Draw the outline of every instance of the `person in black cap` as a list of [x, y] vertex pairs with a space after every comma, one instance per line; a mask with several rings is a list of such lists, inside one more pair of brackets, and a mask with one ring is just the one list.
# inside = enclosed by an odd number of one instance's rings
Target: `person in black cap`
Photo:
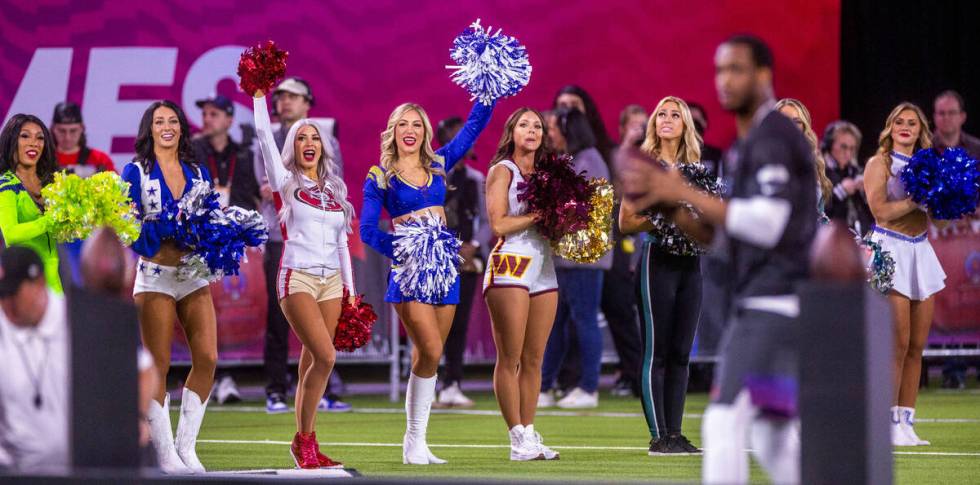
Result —
[[3, 377], [0, 381], [0, 469], [7, 468], [22, 472], [44, 469], [61, 469], [69, 465], [68, 442], [68, 330], [64, 298], [47, 288], [43, 262], [35, 251], [27, 247], [13, 246], [0, 251], [0, 360], [3, 364]]
[[200, 134], [193, 141], [193, 146], [198, 163], [208, 168], [213, 177], [215, 190], [221, 195], [220, 202], [223, 206], [233, 205], [249, 210], [256, 210], [259, 202], [259, 189], [254, 170], [254, 163], [252, 151], [230, 139], [229, 131], [234, 120], [234, 106], [230, 99], [220, 94], [196, 101], [197, 106], [202, 110], [203, 124]]
[[57, 159], [60, 166], [70, 172], [86, 178], [98, 172], [115, 170], [115, 165], [109, 155], [104, 152], [88, 147], [85, 132], [85, 126], [82, 120], [81, 110], [78, 104], [66, 101], [57, 104], [54, 110], [51, 127], [51, 131], [55, 141]]

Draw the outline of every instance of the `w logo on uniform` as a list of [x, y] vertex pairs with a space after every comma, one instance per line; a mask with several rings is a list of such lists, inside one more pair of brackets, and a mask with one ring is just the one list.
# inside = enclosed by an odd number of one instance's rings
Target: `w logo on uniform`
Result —
[[506, 275], [511, 275], [516, 278], [521, 278], [525, 272], [531, 261], [531, 257], [508, 254], [492, 254], [492, 266], [494, 274], [503, 276]]

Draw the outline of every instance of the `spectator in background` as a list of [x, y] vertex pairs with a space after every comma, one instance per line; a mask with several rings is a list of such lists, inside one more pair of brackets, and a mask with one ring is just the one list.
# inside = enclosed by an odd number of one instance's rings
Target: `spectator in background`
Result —
[[558, 91], [553, 101], [552, 109], [564, 108], [569, 109], [575, 109], [584, 114], [595, 139], [595, 146], [608, 166], [614, 146], [607, 131], [598, 108], [592, 97], [582, 88], [576, 85], [566, 85]]
[[723, 170], [722, 166], [723, 154], [719, 148], [708, 144], [704, 141], [704, 136], [708, 126], [708, 116], [703, 106], [695, 102], [689, 102], [688, 105], [697, 131], [702, 140], [701, 155], [701, 163], [713, 174], [720, 179], [723, 175]]
[[[460, 267], [460, 299], [444, 349], [444, 367], [442, 388], [434, 404], [438, 407], [471, 407], [475, 404], [461, 392], [463, 373], [463, 357], [466, 345], [468, 327], [476, 286], [484, 271], [485, 259], [483, 252], [490, 238], [485, 199], [485, 175], [465, 162], [477, 160], [472, 148], [463, 158], [462, 163], [457, 163], [448, 174], [448, 190], [444, 207], [449, 229], [458, 232], [463, 243], [460, 252], [464, 260]], [[455, 137], [464, 124], [463, 118], [453, 116], [439, 122], [436, 132], [436, 137], [440, 146], [444, 146]]]
[[[601, 310], [606, 318], [611, 336], [619, 358], [618, 370], [619, 375], [611, 393], [617, 396], [639, 396], [640, 338], [636, 307], [636, 301], [633, 297], [633, 275], [636, 265], [636, 237], [622, 234], [618, 221], [621, 196], [617, 182], [612, 180], [617, 193], [612, 215], [614, 244], [611, 268], [604, 274], [601, 302]], [[645, 133], [648, 115], [643, 107], [637, 104], [630, 104], [620, 112], [619, 125], [620, 144], [618, 148], [636, 146], [643, 141]]]
[[[230, 139], [229, 131], [234, 120], [234, 106], [230, 99], [221, 95], [217, 95], [196, 101], [196, 106], [202, 110], [203, 127], [200, 133], [192, 142], [196, 160], [200, 166], [207, 167], [211, 175], [222, 206], [236, 206], [249, 210], [257, 209], [259, 201], [259, 191], [255, 171], [252, 151]], [[240, 394], [232, 377], [227, 371], [223, 371], [216, 379], [213, 394], [219, 404], [231, 403], [241, 401]], [[219, 318], [218, 325], [223, 324]]]
[[[557, 279], [560, 287], [557, 315], [545, 352], [542, 370], [542, 391], [539, 397], [538, 406], [545, 407], [556, 404], [551, 392], [567, 350], [573, 344], [569, 330], [574, 325], [580, 357], [581, 375], [575, 388], [557, 403], [559, 407], [572, 409], [598, 407], [598, 381], [601, 364], [602, 344], [602, 334], [598, 325], [598, 317], [604, 272], [612, 267], [612, 252], [604, 255], [598, 262], [589, 264], [575, 263], [556, 256], [555, 261]], [[555, 151], [571, 154], [574, 158], [573, 169], [577, 172], [584, 172], [587, 178], [597, 177], [610, 178], [609, 170], [596, 146], [596, 141], [585, 115], [576, 108], [561, 108], [545, 117], [548, 124], [548, 133]]]
[[220, 201], [223, 206], [236, 206], [249, 210], [257, 210], [259, 199], [259, 190], [256, 179], [252, 152], [230, 138], [229, 131], [234, 120], [234, 104], [222, 94], [196, 101], [196, 106], [202, 110], [203, 125], [200, 135], [193, 140], [193, 146], [196, 158], [200, 165], [208, 168], [212, 176], [215, 189], [220, 194]]
[[3, 369], [0, 381], [0, 469], [7, 468], [20, 472], [63, 471], [70, 465], [69, 450], [69, 336], [64, 297], [47, 288], [43, 262], [36, 252], [29, 248], [14, 246], [0, 251], [0, 359]]
[[873, 220], [864, 192], [863, 173], [864, 169], [859, 163], [857, 156], [858, 149], [861, 145], [862, 135], [859, 129], [853, 123], [843, 120], [838, 120], [830, 123], [825, 129], [820, 145], [826, 164], [826, 174], [833, 187], [832, 194], [825, 208], [826, 215], [832, 220], [841, 220], [863, 236], [870, 230]]
[[[56, 104], [52, 118], [51, 131], [54, 140], [56, 157], [60, 167], [83, 178], [87, 178], [98, 172], [115, 170], [114, 162], [106, 153], [88, 147], [80, 108], [78, 104], [66, 101]], [[79, 262], [82, 240], [63, 243], [68, 255], [68, 262], [71, 269], [73, 281], [80, 283]]]
[[[267, 180], [262, 160], [257, 157], [256, 164], [259, 168], [253, 169], [258, 180], [261, 201], [260, 208], [270, 230], [264, 253], [264, 266], [268, 298], [268, 313], [264, 352], [264, 364], [268, 380], [266, 391], [266, 412], [272, 414], [289, 412], [286, 395], [289, 389], [288, 352], [290, 327], [279, 306], [276, 279], [283, 250], [282, 232], [274, 229], [280, 227], [273, 191]], [[298, 77], [290, 77], [283, 80], [273, 91], [273, 104], [280, 123], [279, 129], [272, 134], [278, 150], [282, 150], [288, 132], [294, 123], [309, 116], [309, 112], [314, 105], [314, 98], [308, 82]], [[331, 375], [325, 395], [321, 401], [318, 409], [331, 412], [351, 411], [351, 406], [341, 400], [332, 390], [340, 387], [339, 373], [335, 368]], [[336, 135], [320, 130], [325, 137], [324, 144], [329, 143], [338, 167], [343, 171], [343, 161]]]
[[104, 152], [88, 147], [80, 108], [78, 104], [68, 101], [59, 103], [55, 107], [51, 127], [51, 132], [54, 138], [58, 164], [67, 171], [76, 174], [82, 178], [86, 178], [98, 172], [115, 170], [115, 165], [109, 155]]
[[980, 139], [961, 131], [966, 120], [967, 114], [965, 110], [965, 104], [961, 95], [954, 90], [946, 90], [939, 94], [934, 100], [934, 116], [935, 132], [934, 147], [940, 150], [950, 147], [962, 147], [974, 158], [980, 158]]

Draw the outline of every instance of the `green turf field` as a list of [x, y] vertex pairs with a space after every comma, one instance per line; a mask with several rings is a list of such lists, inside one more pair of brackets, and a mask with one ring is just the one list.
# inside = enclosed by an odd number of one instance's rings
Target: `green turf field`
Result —
[[[429, 441], [434, 453], [450, 462], [447, 466], [402, 466], [400, 445], [405, 424], [402, 405], [380, 397], [351, 397], [356, 412], [345, 414], [319, 414], [318, 435], [323, 452], [368, 476], [389, 477], [455, 477], [556, 480], [649, 480], [694, 481], [700, 479], [700, 457], [648, 457], [646, 451], [648, 436], [638, 400], [612, 397], [603, 392], [598, 409], [566, 416], [542, 415], [535, 421], [547, 444], [561, 452], [561, 461], [511, 463], [505, 425], [490, 394], [472, 394], [478, 402], [476, 414], [434, 414], [430, 420]], [[896, 484], [935, 484], [977, 483], [980, 470], [980, 391], [975, 389], [959, 392], [932, 390], [924, 392], [919, 399], [917, 433], [933, 443], [930, 447], [903, 448], [896, 456]], [[260, 403], [246, 403], [239, 406], [212, 406], [206, 415], [197, 450], [202, 461], [210, 470], [233, 470], [294, 467], [287, 448], [295, 428], [293, 413], [268, 416]], [[684, 424], [685, 434], [700, 446], [700, 416], [707, 401], [704, 394], [690, 395]], [[763, 474], [753, 466], [753, 480], [764, 484]], [[841, 443], [842, 454], [856, 451], [845, 443]], [[543, 411], [557, 413], [557, 408]]]

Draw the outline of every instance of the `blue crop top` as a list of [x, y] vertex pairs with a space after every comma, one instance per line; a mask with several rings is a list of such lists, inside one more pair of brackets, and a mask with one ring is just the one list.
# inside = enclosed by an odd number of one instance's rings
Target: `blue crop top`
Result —
[[[371, 167], [364, 184], [360, 226], [360, 238], [379, 253], [393, 259], [393, 246], [394, 236], [379, 229], [378, 224], [383, 207], [391, 217], [395, 218], [424, 208], [444, 205], [446, 193], [446, 184], [443, 176], [430, 175], [425, 186], [417, 187], [396, 175], [386, 185], [383, 168], [376, 165]], [[432, 165], [448, 173], [459, 160], [468, 152], [490, 120], [495, 103], [489, 106], [476, 102], [471, 110], [465, 124], [449, 143], [435, 151], [438, 158]]]
[[[136, 162], [131, 162], [123, 168], [122, 178], [130, 184], [129, 197], [136, 205], [142, 226], [140, 236], [132, 245], [133, 250], [145, 257], [152, 257], [158, 253], [163, 240], [173, 237], [173, 228], [168, 225], [160, 223], [156, 218], [164, 206], [174, 198], [163, 176], [159, 163], [155, 163], [150, 173], [145, 173], [142, 166]], [[205, 167], [198, 165], [196, 170], [192, 169], [190, 165], [184, 162], [180, 162], [185, 180], [184, 192], [181, 196], [187, 193], [196, 181], [202, 181], [210, 185], [212, 184], [211, 176]]]

